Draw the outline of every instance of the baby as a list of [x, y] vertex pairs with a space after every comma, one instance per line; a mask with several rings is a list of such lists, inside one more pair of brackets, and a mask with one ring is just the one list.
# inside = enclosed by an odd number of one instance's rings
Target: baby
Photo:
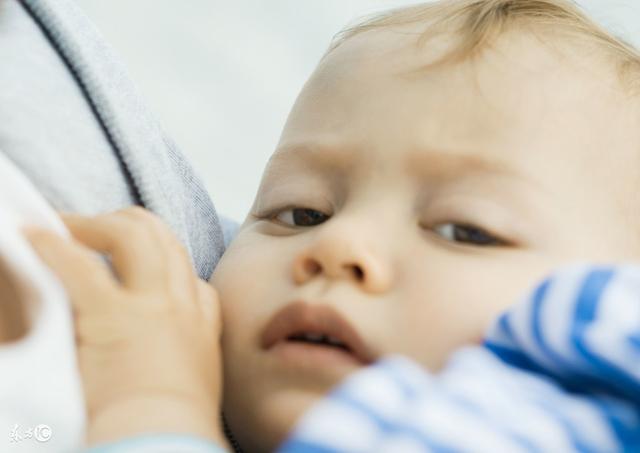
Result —
[[[344, 378], [389, 354], [401, 354], [433, 373], [439, 371], [458, 348], [480, 342], [493, 320], [550, 271], [570, 262], [617, 263], [640, 257], [640, 213], [635, 204], [640, 176], [640, 103], [635, 82], [640, 74], [640, 57], [633, 49], [599, 29], [566, 0], [458, 0], [410, 7], [385, 14], [344, 32], [321, 61], [295, 103], [250, 212], [211, 278], [222, 305], [222, 409], [231, 441], [245, 452], [273, 451], [285, 439], [298, 419]], [[31, 235], [34, 244], [66, 284], [80, 317], [84, 347], [79, 352], [89, 407], [100, 407], [91, 439], [98, 442], [147, 431], [189, 432], [226, 444], [216, 414], [220, 388], [217, 362], [215, 297], [197, 282], [175, 240], [150, 216], [136, 210], [92, 219], [69, 217], [68, 224], [78, 240], [92, 249], [111, 254], [118, 282], [83, 248], [41, 233]], [[176, 422], [136, 416], [140, 426], [121, 428], [123, 414], [143, 414], [174, 413]], [[164, 392], [169, 398], [151, 398]]]

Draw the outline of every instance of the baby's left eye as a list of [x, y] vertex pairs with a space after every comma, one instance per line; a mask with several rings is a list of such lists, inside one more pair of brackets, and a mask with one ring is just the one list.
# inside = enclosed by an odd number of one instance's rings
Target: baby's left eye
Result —
[[274, 219], [291, 226], [300, 226], [305, 227], [314, 226], [322, 223], [327, 220], [329, 216], [317, 210], [306, 208], [292, 208], [280, 211], [277, 215], [274, 216]]
[[506, 245], [506, 242], [494, 236], [482, 229], [471, 225], [458, 224], [454, 223], [443, 223], [435, 227], [434, 231], [441, 236], [449, 241], [478, 246], [501, 246]]

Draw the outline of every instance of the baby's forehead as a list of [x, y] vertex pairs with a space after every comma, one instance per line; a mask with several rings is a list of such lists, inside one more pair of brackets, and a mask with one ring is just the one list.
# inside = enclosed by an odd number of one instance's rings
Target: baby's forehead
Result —
[[[377, 102], [386, 110], [406, 115], [410, 112], [417, 118], [422, 114], [445, 116], [458, 122], [471, 121], [492, 128], [513, 128], [516, 123], [534, 123], [557, 122], [562, 117], [596, 115], [608, 108], [623, 110], [638, 102], [622, 89], [613, 65], [605, 65], [602, 59], [588, 56], [582, 51], [571, 52], [569, 47], [545, 45], [537, 36], [521, 32], [506, 34], [490, 48], [475, 57], [460, 62], [429, 67], [431, 62], [447, 51], [448, 42], [444, 36], [441, 40], [431, 40], [429, 46], [416, 46], [414, 35], [393, 30], [383, 30], [360, 34], [347, 40], [325, 57], [303, 91], [298, 104], [293, 113], [313, 112], [313, 116], [333, 114], [345, 121], [364, 121], [367, 117], [354, 115], [356, 111], [373, 114]], [[495, 124], [484, 124], [493, 120]]]
[[[620, 159], [636, 162], [640, 146], [638, 122], [640, 102], [622, 88], [615, 64], [568, 39], [541, 41], [540, 35], [516, 29], [505, 33], [483, 51], [462, 61], [429, 66], [432, 62], [448, 52], [452, 43], [451, 37], [443, 35], [419, 46], [417, 31], [404, 28], [389, 28], [361, 33], [347, 39], [327, 54], [303, 90], [290, 116], [282, 136], [281, 145], [304, 144], [300, 148], [336, 149], [346, 155], [346, 150], [361, 149], [371, 156], [384, 156], [385, 162], [400, 161], [416, 150], [441, 150], [478, 155], [497, 162], [504, 160], [521, 167], [522, 172], [542, 171], [543, 164], [537, 161], [556, 162], [569, 171], [569, 164], [585, 172], [590, 166], [603, 171], [602, 161], [613, 153], [620, 153]], [[307, 168], [320, 165], [312, 160]]]
[[415, 25], [374, 30], [358, 34], [343, 41], [336, 47], [327, 53], [318, 66], [314, 77], [324, 77], [326, 81], [349, 80], [384, 76], [397, 79], [427, 77], [433, 74], [450, 74], [464, 72], [474, 76], [479, 71], [499, 76], [509, 73], [526, 79], [528, 75], [535, 77], [562, 72], [571, 72], [575, 78], [591, 76], [602, 85], [609, 85], [613, 90], [620, 87], [616, 65], [600, 52], [595, 52], [592, 44], [576, 39], [570, 39], [560, 33], [551, 33], [544, 41], [536, 30], [512, 29], [495, 38], [492, 43], [463, 58], [449, 60], [447, 56], [455, 52], [458, 44], [456, 35], [452, 33], [435, 35], [426, 42], [420, 40], [420, 28]]
[[[540, 41], [537, 36], [521, 32], [505, 35], [491, 47], [474, 58], [457, 63], [428, 67], [429, 63], [446, 51], [447, 41], [443, 41], [436, 50], [415, 45], [415, 36], [390, 30], [360, 34], [346, 41], [327, 56], [309, 82], [302, 97], [314, 101], [302, 104], [321, 116], [316, 107], [327, 106], [326, 112], [341, 111], [343, 121], [361, 121], [364, 130], [367, 115], [372, 115], [376, 107], [387, 110], [381, 114], [405, 116], [408, 122], [424, 121], [424, 134], [435, 133], [430, 127], [443, 127], [432, 117], [439, 116], [448, 121], [446, 127], [455, 130], [460, 135], [466, 135], [465, 123], [504, 134], [509, 131], [518, 134], [550, 133], [562, 122], [573, 122], [572, 127], [591, 129], [591, 122], [599, 122], [603, 112], [615, 116], [629, 116], [638, 119], [638, 100], [623, 89], [613, 64], [607, 65], [602, 58], [586, 55], [584, 51], [571, 52], [570, 47], [550, 46]], [[367, 114], [356, 117], [355, 111]], [[351, 108], [360, 103], [361, 109]]]

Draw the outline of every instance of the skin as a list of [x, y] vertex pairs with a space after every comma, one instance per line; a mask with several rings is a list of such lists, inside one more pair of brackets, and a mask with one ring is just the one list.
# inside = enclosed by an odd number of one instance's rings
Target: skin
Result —
[[[92, 218], [68, 215], [63, 218], [74, 240], [68, 240], [45, 230], [31, 229], [24, 233], [42, 259], [57, 275], [67, 292], [73, 311], [78, 364], [82, 379], [87, 415], [86, 447], [150, 432], [182, 433], [203, 437], [226, 447], [219, 415], [221, 386], [220, 345], [220, 316], [217, 295], [214, 289], [195, 275], [186, 251], [169, 229], [156, 217], [143, 209], [136, 207]], [[95, 253], [110, 256], [111, 270]]]
[[[549, 48], [533, 35], [511, 32], [475, 59], [421, 71], [445, 45], [415, 46], [415, 35], [396, 30], [370, 32], [351, 38], [325, 57], [300, 94], [283, 131], [277, 150], [268, 164], [251, 212], [211, 279], [222, 301], [223, 326], [224, 413], [235, 438], [247, 452], [272, 451], [284, 438], [296, 420], [308, 407], [359, 366], [321, 366], [310, 361], [287, 361], [260, 346], [260, 336], [274, 313], [293, 301], [331, 306], [351, 323], [378, 357], [393, 353], [406, 354], [431, 371], [438, 371], [455, 348], [478, 341], [493, 319], [546, 274], [564, 264], [579, 261], [610, 263], [635, 259], [640, 252], [638, 209], [635, 205], [639, 166], [638, 105], [625, 91], [608, 65], [570, 45]], [[317, 220], [293, 220], [294, 209], [311, 209]], [[468, 225], [479, 230], [470, 240]]]

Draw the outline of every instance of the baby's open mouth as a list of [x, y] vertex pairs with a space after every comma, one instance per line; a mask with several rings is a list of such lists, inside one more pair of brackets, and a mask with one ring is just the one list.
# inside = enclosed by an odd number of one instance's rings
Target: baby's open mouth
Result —
[[275, 314], [268, 323], [263, 332], [261, 339], [261, 347], [266, 350], [277, 350], [284, 353], [288, 356], [305, 360], [309, 359], [346, 361], [360, 365], [372, 363], [374, 357], [357, 332], [348, 321], [329, 305], [325, 304], [309, 304], [302, 302], [295, 302], [286, 306]]
[[341, 349], [345, 351], [350, 353], [352, 352], [348, 346], [340, 340], [336, 338], [331, 336], [318, 333], [299, 333], [297, 334], [289, 335], [285, 341], [302, 342], [314, 344], [321, 346], [331, 347]]

